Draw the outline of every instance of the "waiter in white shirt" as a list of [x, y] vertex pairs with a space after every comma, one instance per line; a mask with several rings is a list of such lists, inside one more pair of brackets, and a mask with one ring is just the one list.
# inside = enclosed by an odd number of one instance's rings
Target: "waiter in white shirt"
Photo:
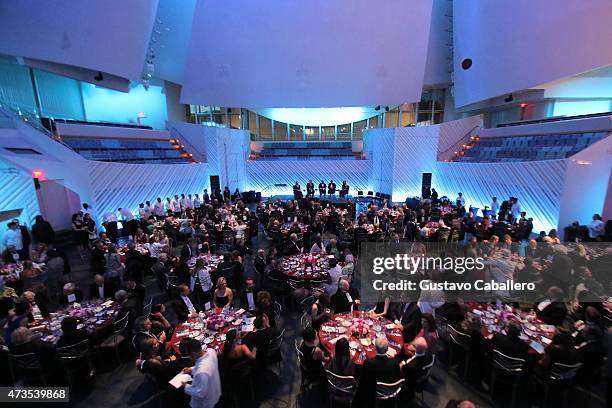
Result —
[[513, 222], [518, 219], [519, 216], [522, 211], [521, 205], [518, 201], [518, 198], [514, 198], [513, 203], [511, 207], [511, 213], [513, 218]]
[[191, 368], [185, 368], [182, 372], [191, 374], [192, 378], [191, 384], [184, 382], [184, 392], [191, 396], [190, 404], [191, 408], [214, 408], [221, 396], [221, 388], [217, 355], [215, 349], [209, 348], [205, 351], [202, 351], [202, 347], [198, 341], [194, 339], [185, 339], [182, 343], [182, 347], [185, 352], [196, 364]]
[[461, 206], [464, 206], [465, 204], [465, 200], [462, 194], [462, 192], [459, 192], [457, 197], [455, 201], [457, 203], [459, 202]]
[[174, 216], [180, 216], [181, 208], [180, 200], [178, 195], [175, 195], [173, 200], [172, 200], [170, 204], [170, 208]]
[[188, 208], [187, 202], [187, 198], [185, 196], [185, 194], [181, 194], [181, 197], [179, 201], [180, 207], [182, 212]]
[[10, 222], [8, 225], [8, 230], [3, 234], [2, 241], [3, 247], [7, 248], [12, 245], [18, 251], [23, 251], [22, 234], [19, 228], [18, 224], [14, 222]]
[[165, 216], [164, 205], [164, 204], [159, 196], [153, 206], [153, 213], [159, 220], [159, 218], [163, 218]]
[[491, 208], [491, 212], [490, 216], [492, 219], [496, 219], [497, 214], [499, 210], [499, 204], [497, 200], [497, 197], [493, 196], [495, 197], [492, 197], [492, 200], [490, 208]]

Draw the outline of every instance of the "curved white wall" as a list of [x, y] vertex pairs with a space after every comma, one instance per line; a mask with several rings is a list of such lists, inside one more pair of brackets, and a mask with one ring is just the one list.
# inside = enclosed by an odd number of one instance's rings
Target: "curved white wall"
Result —
[[[456, 106], [461, 106], [532, 87], [555, 80], [612, 64], [612, 6], [609, 0], [523, 0], [501, 1], [473, 0], [454, 0], [454, 73]], [[466, 58], [472, 58], [473, 64], [469, 70], [463, 70], [460, 63]]]

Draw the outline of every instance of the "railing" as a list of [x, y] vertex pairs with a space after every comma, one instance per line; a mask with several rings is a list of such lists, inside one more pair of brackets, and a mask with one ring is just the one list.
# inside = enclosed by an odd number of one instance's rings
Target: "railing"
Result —
[[[20, 107], [9, 104], [4, 101], [0, 100], [0, 113], [7, 119], [14, 121], [18, 120], [32, 127], [50, 138], [56, 142], [61, 144], [67, 148], [73, 150], [70, 146], [62, 142], [62, 140], [42, 125], [41, 118], [35, 110], [31, 112], [27, 110], [22, 110]], [[16, 128], [16, 124], [12, 127]]]
[[596, 113], [572, 116], [559, 116], [547, 118], [528, 120], [498, 124], [496, 127], [505, 127], [518, 126], [522, 125], [543, 123], [556, 122], [560, 121], [582, 119], [599, 117], [608, 116], [612, 116], [612, 112], [604, 112], [600, 113]]
[[457, 152], [463, 149], [463, 146], [472, 141], [476, 131], [482, 128], [480, 125], [474, 125], [468, 132], [449, 147], [443, 151], [439, 151], [437, 155], [437, 161], [449, 161], [455, 156], [455, 152]]

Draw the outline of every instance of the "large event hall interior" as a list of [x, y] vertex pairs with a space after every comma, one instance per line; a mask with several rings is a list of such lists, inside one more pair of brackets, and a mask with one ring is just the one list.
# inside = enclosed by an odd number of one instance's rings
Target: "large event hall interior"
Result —
[[0, 0], [0, 406], [99, 408], [216, 407], [420, 407], [439, 408], [612, 406], [612, 291], [612, 84], [612, 2], [608, 0], [226, 0]]

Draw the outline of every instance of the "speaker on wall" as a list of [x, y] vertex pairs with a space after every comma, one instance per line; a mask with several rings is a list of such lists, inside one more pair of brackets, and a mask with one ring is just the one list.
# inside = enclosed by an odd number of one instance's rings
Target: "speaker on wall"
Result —
[[221, 191], [220, 184], [220, 179], [218, 175], [211, 175], [210, 178], [210, 182], [211, 192], [215, 191], [216, 190]]
[[431, 194], [431, 187], [432, 173], [422, 173], [422, 190], [421, 197], [425, 199], [426, 199], [430, 198]]

